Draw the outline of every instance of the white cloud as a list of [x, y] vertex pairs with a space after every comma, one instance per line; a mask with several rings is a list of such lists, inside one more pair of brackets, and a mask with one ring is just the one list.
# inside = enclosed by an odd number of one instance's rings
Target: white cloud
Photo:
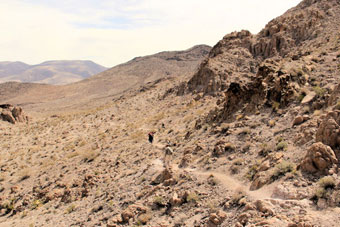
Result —
[[0, 61], [13, 61], [17, 60], [32, 64], [36, 64], [46, 60], [59, 59], [88, 59], [110, 67], [128, 60], [136, 56], [151, 54], [165, 50], [176, 50], [185, 49], [197, 44], [206, 44], [213, 45], [226, 34], [236, 30], [247, 29], [254, 33], [259, 32], [267, 22], [283, 13], [288, 9], [298, 4], [299, 0], [207, 0], [114, 0], [104, 0], [100, 1], [88, 0], [57, 1], [7, 0], [1, 0], [0, 7], [0, 28], [1, 32], [0, 39]]

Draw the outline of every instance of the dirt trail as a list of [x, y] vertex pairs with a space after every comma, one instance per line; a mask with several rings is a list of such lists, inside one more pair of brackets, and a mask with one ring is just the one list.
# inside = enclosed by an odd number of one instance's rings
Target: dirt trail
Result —
[[[270, 185], [267, 185], [255, 191], [253, 191], [249, 190], [250, 183], [247, 184], [236, 179], [226, 173], [223, 173], [215, 171], [202, 171], [197, 169], [187, 168], [183, 168], [179, 169], [177, 164], [173, 164], [172, 166], [172, 170], [176, 172], [179, 171], [186, 171], [197, 176], [201, 176], [208, 177], [212, 175], [227, 189], [233, 191], [241, 190], [245, 192], [251, 198], [255, 200], [270, 199], [275, 199], [271, 197], [271, 196], [276, 185], [275, 183]], [[153, 164], [155, 169], [160, 170], [164, 169], [163, 165], [163, 161], [160, 159], [156, 159], [152, 161], [152, 165]]]
[[275, 186], [274, 184], [266, 186], [263, 187], [255, 191], [253, 191], [249, 190], [250, 186], [249, 182], [247, 184], [236, 179], [226, 173], [222, 173], [214, 171], [202, 171], [190, 169], [189, 170], [185, 169], [191, 172], [194, 174], [203, 176], [207, 176], [207, 177], [212, 175], [227, 189], [234, 191], [241, 190], [245, 192], [250, 196], [250, 198], [257, 200], [258, 199], [272, 199], [271, 196], [273, 192], [273, 190]]

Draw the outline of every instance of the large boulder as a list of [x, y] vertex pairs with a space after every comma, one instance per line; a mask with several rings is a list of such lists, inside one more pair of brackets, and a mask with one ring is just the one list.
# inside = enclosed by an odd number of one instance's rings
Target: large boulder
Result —
[[318, 173], [325, 174], [329, 173], [329, 170], [338, 163], [338, 159], [337, 159], [335, 154], [331, 147], [324, 144], [320, 142], [316, 143], [314, 143], [308, 150], [306, 155], [300, 164], [299, 167], [301, 170], [310, 173]]
[[328, 106], [332, 106], [335, 105], [339, 106], [337, 105], [338, 103], [338, 101], [340, 97], [340, 84], [339, 84], [336, 86], [335, 87], [332, 92], [331, 95], [328, 100]]
[[319, 126], [318, 130], [316, 134], [316, 140], [317, 142], [321, 142], [327, 145], [334, 149], [335, 148], [340, 145], [340, 125], [339, 127], [340, 119], [340, 112], [338, 111], [332, 111], [327, 114], [323, 119]]
[[16, 123], [14, 116], [13, 118], [12, 112], [7, 109], [5, 109], [1, 112], [0, 117], [0, 119], [4, 121], [11, 122], [9, 123], [15, 124], [15, 121]]

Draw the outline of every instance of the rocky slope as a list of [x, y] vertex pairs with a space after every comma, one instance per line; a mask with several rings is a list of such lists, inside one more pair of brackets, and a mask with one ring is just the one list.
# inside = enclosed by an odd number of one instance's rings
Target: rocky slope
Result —
[[106, 68], [91, 61], [79, 61], [74, 60], [72, 61], [47, 61], [37, 65], [28, 65], [24, 63], [20, 62], [0, 62], [0, 83], [11, 81], [37, 83], [51, 84], [58, 85], [67, 84], [78, 81], [99, 73], [107, 69]]
[[[338, 0], [305, 0], [282, 16], [271, 21], [257, 36], [245, 31], [228, 35], [212, 49], [195, 74], [184, 83], [179, 77], [157, 80], [122, 93], [120, 97], [114, 97], [99, 108], [83, 110], [67, 109], [62, 113], [34, 119], [28, 123], [14, 125], [0, 121], [0, 131], [4, 138], [1, 142], [1, 226], [129, 226], [139, 225], [154, 226], [318, 226], [337, 226], [340, 219], [339, 133], [340, 115], [339, 109], [340, 87], [339, 83], [340, 45], [339, 23], [340, 5]], [[269, 27], [282, 24], [286, 28], [281, 31], [265, 33]], [[164, 157], [164, 148], [169, 143], [174, 152], [171, 157]], [[154, 144], [148, 143], [147, 134], [151, 131], [156, 131]], [[275, 36], [290, 44], [278, 48]], [[320, 29], [316, 36], [312, 33]]]

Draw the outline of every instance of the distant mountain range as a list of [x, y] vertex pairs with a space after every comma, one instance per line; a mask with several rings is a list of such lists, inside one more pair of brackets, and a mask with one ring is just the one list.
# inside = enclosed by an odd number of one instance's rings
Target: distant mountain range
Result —
[[37, 65], [29, 65], [22, 62], [0, 62], [0, 83], [11, 81], [22, 82], [41, 83], [59, 85], [67, 84], [79, 81], [101, 72], [107, 69], [107, 68], [95, 63], [91, 61], [75, 60], [62, 60], [60, 61], [47, 61]]

